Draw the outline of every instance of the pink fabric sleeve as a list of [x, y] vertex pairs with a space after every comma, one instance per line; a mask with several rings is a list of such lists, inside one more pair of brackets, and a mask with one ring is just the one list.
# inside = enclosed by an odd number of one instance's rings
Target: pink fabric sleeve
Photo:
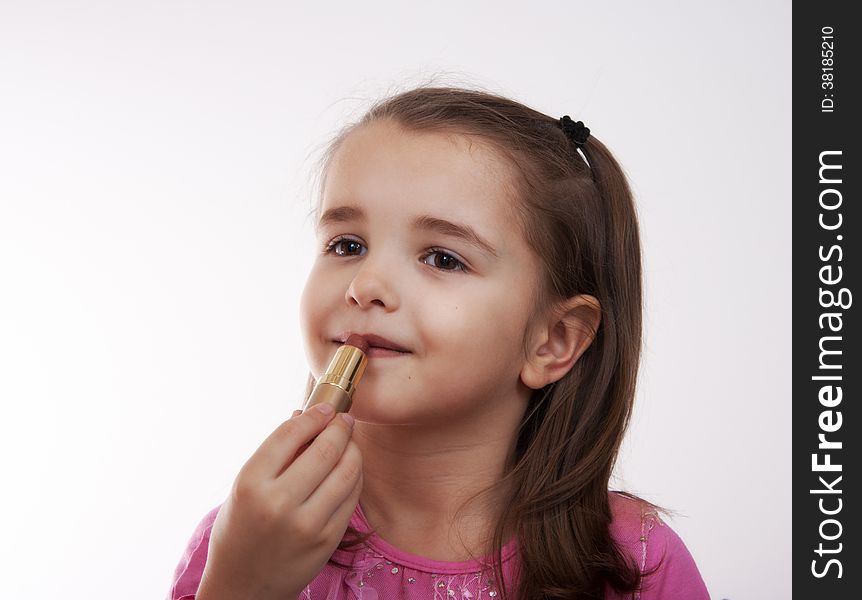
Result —
[[206, 514], [195, 529], [175, 570], [167, 600], [192, 600], [197, 592], [206, 563], [211, 530], [221, 504]]
[[640, 600], [711, 600], [701, 575], [691, 554], [679, 535], [669, 526], [658, 520], [649, 531], [645, 562], [646, 569], [652, 569], [662, 560], [662, 564], [657, 572], [643, 580]]

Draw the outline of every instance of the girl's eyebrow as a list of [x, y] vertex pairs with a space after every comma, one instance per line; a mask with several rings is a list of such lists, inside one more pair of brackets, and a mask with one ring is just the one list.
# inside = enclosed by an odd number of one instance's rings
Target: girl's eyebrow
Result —
[[[422, 215], [413, 220], [413, 229], [418, 229], [432, 231], [462, 240], [498, 258], [498, 253], [491, 244], [482, 237], [471, 227], [465, 224], [459, 224], [443, 219], [429, 215]], [[353, 221], [366, 222], [366, 215], [362, 207], [351, 205], [344, 205], [326, 210], [320, 218], [317, 224], [317, 229], [333, 224]]]

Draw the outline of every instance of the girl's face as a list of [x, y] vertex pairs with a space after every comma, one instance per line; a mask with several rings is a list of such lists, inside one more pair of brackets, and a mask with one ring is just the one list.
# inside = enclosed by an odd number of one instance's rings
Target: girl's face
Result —
[[385, 357], [370, 355], [366, 370], [354, 394], [351, 412], [357, 420], [379, 423], [444, 423], [455, 418], [488, 416], [489, 411], [526, 405], [531, 390], [519, 380], [525, 360], [522, 342], [533, 306], [530, 299], [538, 280], [539, 262], [523, 238], [510, 209], [505, 165], [490, 149], [464, 136], [409, 132], [386, 120], [360, 128], [349, 135], [332, 160], [323, 192], [316, 258], [301, 297], [301, 319], [304, 340], [312, 374], [319, 379], [342, 340], [351, 333], [376, 334], [410, 351]]

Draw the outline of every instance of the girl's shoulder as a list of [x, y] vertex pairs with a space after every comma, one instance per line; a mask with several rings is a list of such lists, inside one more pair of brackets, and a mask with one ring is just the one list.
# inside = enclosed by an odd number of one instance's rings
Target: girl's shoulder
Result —
[[656, 569], [655, 573], [644, 578], [640, 595], [635, 596], [641, 600], [659, 599], [666, 600], [708, 600], [709, 596], [701, 575], [692, 555], [679, 535], [648, 505], [641, 501], [610, 491], [609, 498], [612, 516], [610, 531], [612, 538], [634, 559], [642, 573]]
[[215, 520], [222, 505], [220, 504], [208, 512], [198, 523], [186, 545], [180, 560], [175, 569], [167, 600], [192, 600], [197, 592], [206, 563], [210, 535]]

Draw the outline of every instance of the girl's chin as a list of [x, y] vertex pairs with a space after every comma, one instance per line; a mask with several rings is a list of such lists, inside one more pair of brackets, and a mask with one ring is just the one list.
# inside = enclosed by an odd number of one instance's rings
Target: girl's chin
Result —
[[[401, 426], [414, 425], [427, 428], [428, 427], [448, 426], [450, 422], [444, 411], [439, 406], [430, 407], [424, 403], [429, 401], [420, 399], [412, 400], [404, 396], [395, 397], [391, 395], [370, 397], [366, 395], [360, 395], [357, 388], [349, 413], [359, 422], [383, 426]], [[366, 392], [372, 391], [366, 388]]]
[[[382, 424], [391, 424], [403, 422], [415, 419], [416, 415], [415, 406], [411, 406], [408, 399], [403, 396], [396, 398], [391, 396], [391, 385], [389, 392], [377, 393], [376, 387], [372, 381], [364, 380], [354, 393], [350, 413], [357, 421]], [[367, 384], [363, 389], [362, 383]]]

